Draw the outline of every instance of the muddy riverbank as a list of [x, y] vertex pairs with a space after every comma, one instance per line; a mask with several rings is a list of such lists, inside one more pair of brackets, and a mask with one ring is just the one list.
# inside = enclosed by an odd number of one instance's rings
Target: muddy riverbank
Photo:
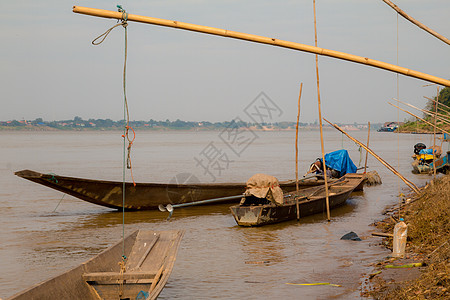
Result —
[[[372, 274], [372, 290], [367, 294], [377, 299], [450, 299], [450, 176], [443, 176], [435, 181], [431, 181], [422, 191], [420, 195], [405, 198], [402, 204], [389, 208], [387, 213], [389, 217], [373, 225], [385, 233], [392, 233], [397, 220], [401, 216], [408, 225], [408, 236], [405, 258], [388, 258], [379, 262], [376, 266], [377, 271]], [[388, 238], [383, 242], [387, 249], [392, 249], [392, 238]], [[404, 266], [397, 268], [393, 268], [389, 266]]]

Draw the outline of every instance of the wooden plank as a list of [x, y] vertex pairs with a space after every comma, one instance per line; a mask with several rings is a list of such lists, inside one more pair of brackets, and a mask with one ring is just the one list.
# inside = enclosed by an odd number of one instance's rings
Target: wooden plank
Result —
[[144, 254], [142, 256], [140, 260], [137, 265], [137, 268], [140, 268], [145, 260], [152, 249], [154, 245], [155, 245], [159, 238], [159, 235], [155, 235], [155, 238], [148, 247]]
[[334, 186], [331, 186], [331, 188], [345, 188], [354, 187], [354, 185], [338, 185]]
[[149, 291], [150, 291], [150, 293], [153, 291], [158, 283], [159, 280], [162, 274], [164, 269], [164, 265], [163, 264], [155, 276], [155, 279], [152, 284]]
[[[121, 288], [119, 284], [103, 285], [93, 285], [99, 295], [100, 299], [135, 299], [137, 295], [140, 291], [148, 291], [149, 284], [144, 284], [138, 283], [134, 284], [130, 284], [126, 283]], [[122, 294], [123, 295], [119, 296], [120, 289], [122, 289]], [[147, 298], [150, 299], [152, 298]]]
[[393, 237], [393, 234], [387, 233], [376, 232], [372, 232], [373, 237], [374, 236], [387, 237]]
[[150, 279], [154, 279], [156, 274], [155, 273], [143, 272], [126, 272], [121, 274], [120, 272], [96, 272], [92, 273], [86, 273], [82, 275], [83, 279], [86, 281], [104, 281], [125, 280], [129, 280]]
[[154, 247], [157, 242], [159, 241], [160, 235], [152, 233], [148, 235], [139, 235], [130, 253], [126, 266], [128, 271], [137, 269], [141, 267], [150, 252]]

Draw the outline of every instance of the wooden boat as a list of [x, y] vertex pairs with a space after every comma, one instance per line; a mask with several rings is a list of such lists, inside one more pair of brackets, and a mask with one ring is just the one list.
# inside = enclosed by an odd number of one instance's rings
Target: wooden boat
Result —
[[[245, 191], [245, 183], [198, 183], [190, 184], [136, 183], [136, 187], [131, 183], [127, 182], [125, 185], [125, 193], [126, 199], [125, 210], [142, 210], [157, 209], [159, 205], [190, 203], [202, 200], [224, 197], [240, 195]], [[122, 209], [123, 205], [123, 197], [122, 193], [123, 183], [116, 181], [105, 181], [62, 176], [51, 174], [44, 174], [29, 170], [15, 171], [15, 175], [46, 186], [70, 195], [88, 202], [116, 209]], [[300, 189], [323, 184], [323, 180], [319, 180], [310, 178], [299, 182]], [[285, 192], [296, 190], [295, 180], [289, 181], [279, 182]], [[235, 202], [239, 200], [224, 200], [224, 202]]]
[[398, 127], [398, 123], [396, 122], [386, 122], [388, 123], [384, 123], [384, 125], [376, 131], [381, 132], [394, 132]]
[[[425, 174], [432, 173], [434, 169], [433, 165], [437, 166], [435, 171], [446, 174], [449, 167], [448, 160], [449, 152], [441, 158], [442, 152], [442, 146], [434, 146], [427, 148], [425, 144], [421, 143], [417, 143], [414, 147], [414, 155], [412, 156], [413, 160], [411, 164], [413, 168], [413, 173], [420, 174]], [[434, 165], [433, 161], [434, 159]]]
[[[302, 217], [323, 212], [326, 208], [325, 186], [317, 186], [293, 192], [283, 194], [283, 204], [278, 205], [265, 199], [254, 199], [257, 197], [251, 196], [243, 199], [244, 203], [230, 207], [231, 212], [238, 225], [243, 226], [258, 226], [296, 219], [297, 215], [296, 200], [298, 199], [300, 215]], [[329, 203], [330, 209], [344, 204], [354, 190], [364, 184], [365, 178], [363, 174], [350, 173], [345, 175], [340, 179], [329, 185]]]
[[[94, 299], [156, 299], [166, 284], [173, 268], [183, 231], [162, 231], [158, 232], [147, 230], [137, 230], [122, 241], [81, 265], [67, 272], [36, 285], [10, 298], [15, 300], [24, 299], [83, 299], [87, 300]], [[122, 262], [123, 246], [124, 245], [126, 261], [123, 268], [117, 263]]]
[[449, 174], [450, 168], [450, 151], [447, 151], [446, 155], [443, 156], [439, 158], [435, 158], [435, 160], [433, 164], [433, 159], [429, 160], [425, 160], [415, 159], [412, 164], [413, 168], [413, 173], [424, 174], [434, 173], [434, 166], [435, 164], [436, 172], [445, 174]]

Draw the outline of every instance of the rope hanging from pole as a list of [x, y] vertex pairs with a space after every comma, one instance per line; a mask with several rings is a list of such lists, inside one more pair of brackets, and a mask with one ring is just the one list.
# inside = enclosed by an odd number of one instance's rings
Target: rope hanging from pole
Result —
[[[123, 68], [123, 84], [124, 106], [124, 120], [126, 120], [126, 123], [122, 137], [128, 141], [126, 163], [127, 169], [130, 169], [131, 176], [134, 187], [136, 184], [134, 180], [132, 169], [131, 156], [131, 148], [136, 136], [136, 133], [130, 125], [130, 121], [128, 105], [127, 97], [126, 92], [126, 74], [127, 52], [127, 39], [128, 13], [123, 9], [121, 5], [117, 5], [118, 11], [122, 13], [122, 22], [115, 25], [110, 28], [92, 41], [92, 45], [100, 45], [106, 38], [113, 29], [119, 26], [123, 27], [125, 31], [124, 67]], [[133, 138], [130, 138], [129, 133], [130, 128], [133, 133]]]
[[[126, 271], [125, 265], [127, 258], [125, 254], [125, 201], [126, 197], [125, 168], [130, 169], [131, 176], [134, 186], [136, 186], [133, 176], [131, 158], [131, 148], [136, 136], [136, 133], [130, 125], [130, 121], [126, 89], [126, 76], [127, 54], [127, 39], [128, 13], [123, 9], [121, 5], [117, 5], [118, 11], [122, 13], [121, 21], [122, 22], [113, 26], [92, 41], [92, 45], [100, 45], [114, 28], [121, 26], [124, 28], [124, 55], [123, 78], [124, 113], [124, 122], [125, 120], [124, 132], [122, 136], [123, 140], [123, 180], [122, 193], [123, 197], [122, 206], [122, 236], [123, 240], [122, 251], [122, 260], [119, 264], [121, 267], [121, 275]], [[130, 128], [133, 133], [133, 138], [130, 138], [129, 133]], [[126, 146], [126, 142], [128, 142], [128, 146]], [[122, 283], [120, 286], [123, 289]], [[119, 291], [120, 295], [123, 292]]]

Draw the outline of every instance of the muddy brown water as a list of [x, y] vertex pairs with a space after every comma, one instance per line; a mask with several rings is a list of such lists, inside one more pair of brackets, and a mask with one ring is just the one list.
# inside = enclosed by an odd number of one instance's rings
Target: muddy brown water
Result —
[[[69, 176], [122, 181], [123, 142], [120, 132], [0, 132], [2, 142], [0, 146], [0, 204], [2, 208], [0, 239], [0, 298], [5, 298], [80, 264], [121, 239], [123, 229], [127, 235], [137, 229], [165, 230], [182, 229], [186, 231], [180, 247], [175, 267], [167, 285], [161, 294], [159, 299], [271, 299], [276, 298], [329, 299], [359, 299], [364, 275], [372, 271], [370, 264], [388, 255], [388, 251], [379, 246], [380, 238], [370, 236], [371, 223], [382, 218], [381, 213], [385, 207], [398, 201], [397, 194], [408, 191], [405, 185], [369, 154], [369, 170], [375, 170], [382, 176], [383, 184], [375, 187], [366, 187], [363, 192], [355, 193], [344, 206], [331, 211], [332, 222], [326, 222], [326, 212], [294, 221], [257, 228], [242, 228], [236, 225], [226, 204], [176, 209], [171, 220], [166, 222], [167, 214], [156, 211], [125, 212], [125, 227], [122, 213], [86, 202], [14, 176], [14, 171], [26, 169]], [[236, 144], [222, 138], [220, 131], [204, 132], [138, 132], [131, 153], [134, 177], [137, 182], [169, 182], [195, 178], [203, 182], [244, 182], [255, 173], [267, 173], [283, 180], [295, 178], [295, 131], [255, 132], [255, 138]], [[370, 147], [410, 180], [421, 186], [432, 178], [427, 175], [415, 175], [411, 173], [411, 154], [415, 143], [433, 144], [429, 135], [382, 133], [371, 131]], [[299, 141], [299, 170], [300, 177], [320, 154], [319, 131], [301, 131]], [[346, 148], [356, 165], [364, 165], [365, 152], [340, 133], [325, 130], [325, 152]], [[351, 231], [357, 233], [363, 240], [359, 242], [339, 240], [342, 236]], [[328, 282], [343, 286], [299, 286], [286, 283], [311, 283]], [[365, 142], [367, 138], [367, 131], [350, 131], [351, 136]], [[209, 169], [203, 167], [208, 161], [212, 163]]]

